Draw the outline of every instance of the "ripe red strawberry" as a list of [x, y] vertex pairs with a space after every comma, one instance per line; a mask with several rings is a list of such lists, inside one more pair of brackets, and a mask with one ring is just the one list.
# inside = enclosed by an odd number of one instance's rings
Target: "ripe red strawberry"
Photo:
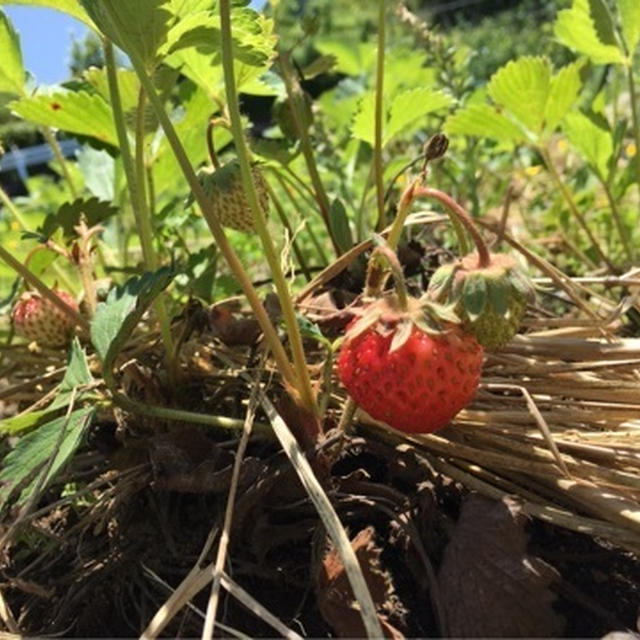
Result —
[[383, 421], [399, 431], [418, 433], [432, 432], [443, 427], [473, 399], [479, 382], [483, 358], [483, 350], [473, 336], [466, 334], [452, 322], [458, 321], [449, 308], [408, 297], [408, 309], [399, 308], [397, 296], [375, 302], [347, 331], [338, 362], [339, 378], [357, 405], [374, 418]]
[[[30, 291], [22, 294], [12, 310], [12, 319], [16, 333], [43, 346], [52, 347], [59, 347], [67, 344], [75, 326], [74, 321], [51, 302], [37, 292]], [[68, 305], [78, 312], [78, 303], [72, 296], [63, 290], [53, 289], [54, 293]]]

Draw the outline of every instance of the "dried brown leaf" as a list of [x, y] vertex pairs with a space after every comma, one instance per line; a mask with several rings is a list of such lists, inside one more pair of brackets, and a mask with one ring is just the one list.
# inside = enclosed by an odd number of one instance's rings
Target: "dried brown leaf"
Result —
[[562, 635], [564, 620], [552, 608], [555, 597], [549, 587], [557, 577], [555, 570], [539, 558], [526, 554], [527, 539], [524, 529], [526, 519], [515, 502], [508, 500], [501, 502], [474, 495], [463, 504], [460, 516], [451, 540], [445, 550], [438, 578], [447, 634], [454, 637], [557, 637]]
[[[323, 558], [317, 580], [317, 600], [319, 609], [323, 617], [339, 637], [366, 637], [366, 632], [342, 563], [336, 550], [332, 546]], [[351, 544], [361, 567], [368, 587], [377, 609], [380, 622], [386, 637], [395, 640], [399, 640], [404, 637], [402, 633], [388, 622], [387, 614], [395, 608], [391, 577], [382, 567], [380, 563], [381, 550], [374, 542], [374, 527], [367, 527], [356, 535]]]

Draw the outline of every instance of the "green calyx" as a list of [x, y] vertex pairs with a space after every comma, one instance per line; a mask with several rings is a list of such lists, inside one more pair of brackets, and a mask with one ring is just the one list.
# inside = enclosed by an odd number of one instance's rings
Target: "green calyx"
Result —
[[485, 267], [478, 267], [477, 254], [469, 254], [457, 262], [440, 267], [434, 274], [429, 285], [427, 295], [438, 302], [452, 304], [461, 320], [463, 329], [474, 335], [480, 344], [488, 351], [497, 350], [513, 338], [519, 328], [526, 309], [527, 302], [533, 299], [534, 290], [524, 274], [520, 272], [514, 260], [503, 254], [491, 254], [490, 264]]

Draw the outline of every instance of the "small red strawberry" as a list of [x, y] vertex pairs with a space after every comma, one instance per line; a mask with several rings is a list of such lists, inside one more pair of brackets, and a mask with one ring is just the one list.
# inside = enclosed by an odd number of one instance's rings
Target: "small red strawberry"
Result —
[[432, 432], [443, 427], [473, 399], [479, 382], [483, 358], [483, 349], [471, 335], [465, 334], [455, 323], [459, 321], [449, 308], [423, 300], [394, 295], [375, 302], [366, 309], [363, 316], [348, 328], [338, 361], [339, 378], [357, 405], [374, 418], [385, 422], [394, 428], [404, 432], [421, 433]]
[[[12, 310], [12, 319], [16, 333], [43, 346], [52, 347], [59, 347], [67, 344], [75, 326], [75, 322], [55, 305], [37, 292], [31, 291], [22, 294]], [[71, 308], [78, 312], [78, 303], [72, 296], [63, 290], [53, 289], [54, 293]]]

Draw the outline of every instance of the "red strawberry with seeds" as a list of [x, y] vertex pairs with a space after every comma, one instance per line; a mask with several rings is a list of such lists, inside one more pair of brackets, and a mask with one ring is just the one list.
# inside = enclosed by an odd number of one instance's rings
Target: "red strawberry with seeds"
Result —
[[[57, 306], [37, 292], [30, 291], [22, 294], [12, 310], [12, 319], [16, 333], [43, 346], [52, 347], [59, 347], [67, 344], [75, 326], [75, 322]], [[63, 290], [53, 289], [53, 293], [74, 310], [78, 312], [78, 303], [72, 296]]]
[[396, 292], [370, 303], [363, 311], [360, 317], [348, 327], [338, 360], [338, 376], [357, 405], [374, 418], [385, 422], [400, 431], [418, 433], [432, 432], [443, 427], [473, 399], [479, 382], [483, 359], [483, 349], [473, 336], [464, 332], [458, 325], [460, 321], [451, 308], [432, 301], [425, 296], [418, 300], [407, 295], [400, 263], [388, 246], [381, 245], [372, 255], [367, 285], [370, 290], [373, 267], [378, 258], [385, 258], [394, 273]]

